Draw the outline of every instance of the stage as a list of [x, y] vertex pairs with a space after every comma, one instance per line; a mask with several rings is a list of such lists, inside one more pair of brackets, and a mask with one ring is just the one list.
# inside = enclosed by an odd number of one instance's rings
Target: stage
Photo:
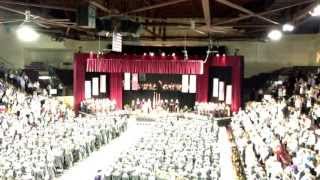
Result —
[[[86, 99], [86, 88], [85, 84], [91, 85], [87, 89], [96, 89], [101, 88], [95, 93], [92, 92], [93, 96], [89, 98], [108, 98], [116, 102], [117, 109], [121, 109], [133, 99], [139, 97], [152, 100], [152, 95], [156, 92], [170, 101], [174, 99], [183, 104], [191, 106], [196, 102], [200, 103], [211, 102], [216, 99], [220, 102], [227, 101], [227, 95], [229, 95], [229, 104], [232, 112], [237, 112], [243, 105], [242, 99], [243, 95], [242, 89], [243, 83], [244, 57], [240, 56], [211, 56], [205, 61], [199, 57], [186, 60], [182, 57], [141, 56], [133, 55], [118, 55], [116, 56], [107, 54], [102, 57], [98, 57], [93, 54], [75, 54], [74, 59], [74, 86], [74, 107], [77, 112], [82, 101]], [[151, 88], [143, 89], [144, 85], [170, 79], [165, 77], [159, 77], [159, 75], [177, 76], [169, 82], [162, 82], [170, 86], [173, 84], [177, 87], [183, 85], [183, 77], [187, 77], [187, 89], [185, 92], [177, 88], [168, 91], [162, 88], [150, 89]], [[217, 88], [212, 81], [217, 79], [220, 87], [219, 91], [220, 97], [211, 94]], [[130, 74], [129, 83], [129, 90], [126, 90], [126, 74]], [[143, 75], [147, 77], [147, 82], [143, 82], [138, 76]], [[142, 87], [135, 88], [135, 83]], [[177, 82], [182, 82], [182, 84], [177, 84]], [[100, 90], [103, 85], [103, 91]]]

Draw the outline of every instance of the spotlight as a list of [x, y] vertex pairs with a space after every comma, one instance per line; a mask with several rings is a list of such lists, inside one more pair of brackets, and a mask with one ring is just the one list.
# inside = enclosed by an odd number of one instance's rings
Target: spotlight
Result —
[[23, 24], [17, 29], [17, 31], [16, 32], [18, 37], [21, 41], [28, 42], [36, 41], [39, 37], [40, 35], [30, 26]]
[[320, 4], [317, 4], [312, 11], [309, 12], [310, 15], [314, 17], [319, 17], [320, 15]]
[[222, 56], [225, 57], [226, 55], [224, 52]]
[[174, 53], [172, 53], [172, 56], [175, 57], [177, 55]]
[[148, 53], [143, 53], [143, 56], [146, 56], [147, 54]]
[[272, 40], [273, 41], [279, 41], [282, 37], [282, 32], [278, 30], [271, 30], [268, 34], [268, 38]]
[[282, 26], [282, 30], [285, 32], [292, 32], [294, 29], [295, 28], [294, 25], [287, 23]]
[[153, 57], [155, 55], [153, 54], [155, 53], [151, 52], [148, 54]]
[[219, 57], [221, 55], [218, 53], [217, 52], [216, 57]]
[[165, 55], [164, 51], [163, 53], [162, 51], [161, 56], [164, 57]]
[[28, 42], [36, 41], [39, 37], [40, 35], [29, 25], [31, 21], [31, 13], [28, 9], [24, 14], [25, 15], [25, 19], [23, 23], [19, 26], [16, 32], [18, 37], [21, 41]]

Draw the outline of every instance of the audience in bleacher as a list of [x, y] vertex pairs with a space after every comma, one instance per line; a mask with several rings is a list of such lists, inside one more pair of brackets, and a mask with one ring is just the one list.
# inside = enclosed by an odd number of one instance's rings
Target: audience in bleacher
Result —
[[271, 97], [266, 96], [259, 102], [252, 102], [247, 105], [245, 109], [241, 111], [233, 118], [232, 127], [236, 143], [242, 157], [243, 165], [244, 163], [247, 178], [252, 179], [306, 179], [311, 180], [320, 178], [320, 132], [319, 125], [320, 105], [319, 100], [320, 90], [319, 72], [304, 74], [298, 73], [299, 77], [294, 79], [290, 78], [283, 82], [277, 83], [269, 88], [266, 92], [274, 92]]

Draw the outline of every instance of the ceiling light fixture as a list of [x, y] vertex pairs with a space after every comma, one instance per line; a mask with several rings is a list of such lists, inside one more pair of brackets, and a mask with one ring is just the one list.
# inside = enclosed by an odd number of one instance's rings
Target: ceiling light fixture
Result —
[[29, 25], [31, 21], [31, 15], [30, 11], [26, 11], [25, 14], [25, 19], [23, 23], [19, 26], [16, 32], [17, 34], [18, 39], [22, 40], [20, 41], [29, 42], [35, 41], [41, 36], [32, 28], [33, 27]]
[[289, 23], [287, 23], [282, 26], [282, 30], [285, 32], [292, 32], [295, 28], [295, 26]]
[[268, 38], [273, 41], [279, 41], [282, 37], [282, 32], [279, 30], [278, 30], [274, 29], [276, 30], [271, 30], [268, 34]]
[[320, 3], [319, 3], [313, 8], [314, 9], [310, 11], [309, 14], [314, 17], [319, 17], [320, 15]]
[[36, 41], [39, 37], [40, 36], [31, 26], [25, 25], [24, 24], [22, 25], [18, 28], [16, 32], [17, 34], [17, 36], [21, 41], [28, 42]]

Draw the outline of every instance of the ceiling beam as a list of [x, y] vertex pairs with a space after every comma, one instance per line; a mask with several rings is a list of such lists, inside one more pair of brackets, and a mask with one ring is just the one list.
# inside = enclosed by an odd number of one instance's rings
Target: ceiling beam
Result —
[[[101, 4], [97, 2], [92, 0], [88, 0], [91, 5], [94, 6], [99, 9], [109, 14], [112, 14], [113, 12], [113, 11], [103, 5], [101, 5]], [[115, 11], [114, 9], [115, 13], [119, 13], [116, 9]]]
[[217, 2], [219, 2], [225, 5], [238, 10], [245, 13], [253, 16], [263, 20], [271, 23], [274, 24], [278, 25], [279, 23], [275, 21], [268, 18], [266, 18], [252, 11], [242, 7], [243, 6], [240, 6], [227, 0], [217, 0]]
[[211, 26], [211, 22], [210, 7], [209, 0], [202, 0], [202, 4], [203, 12], [206, 24], [208, 27]]
[[305, 18], [305, 17], [309, 15], [309, 12], [319, 3], [316, 1], [312, 3], [306, 7], [307, 8], [302, 9], [295, 14], [293, 16], [292, 21], [294, 22], [298, 22]]
[[144, 27], [144, 30], [150, 34], [155, 38], [160, 38], [160, 35], [159, 35], [153, 31], [148, 28], [149, 27]]
[[[241, 27], [246, 28], [246, 27], [250, 28], [257, 27], [273, 27], [278, 25], [266, 24], [238, 24], [234, 23], [236, 24], [221, 25], [217, 26], [213, 25], [210, 27], [214, 28], [218, 27], [226, 28]], [[152, 23], [140, 23], [143, 25], [148, 26], [158, 26], [156, 27], [165, 26], [171, 28], [175, 28], [175, 27], [179, 28], [184, 27], [188, 29], [190, 29], [190, 24], [180, 23], [165, 23], [165, 24], [150, 22]], [[204, 25], [199, 27], [200, 29], [205, 27], [206, 25], [202, 23], [202, 24], [199, 25]]]
[[133, 10], [128, 11], [121, 14], [129, 14], [141, 12], [150, 10], [164, 7], [180, 3], [185, 2], [190, 0], [173, 0], [175, 1], [171, 1], [157, 4], [144, 7]]
[[[94, 35], [94, 33], [86, 30], [84, 30], [75, 26], [76, 25], [67, 25], [63, 23], [59, 22], [53, 22], [49, 20], [51, 19], [44, 18], [39, 16], [31, 15], [32, 19], [37, 21], [41, 23], [53, 26], [64, 28], [69, 28], [74, 29], [78, 31], [87, 33], [88, 34]], [[13, 8], [8, 7], [0, 5], [0, 9], [9, 12], [14, 13], [25, 16], [25, 12], [13, 9]]]
[[[295, 7], [307, 4], [315, 1], [313, 0], [305, 0], [307, 1], [300, 2], [293, 4], [288, 5], [283, 7], [271, 10], [270, 10], [263, 12], [257, 14], [261, 16], [262, 16], [266, 15], [280, 11], [281, 11]], [[227, 20], [223, 21], [213, 24], [214, 26], [226, 24], [230, 23], [235, 22], [246, 19], [253, 17], [255, 15], [249, 14], [251, 15], [245, 15], [240, 17], [234, 18]]]
[[3, 10], [7, 11], [8, 12], [15, 13], [20, 15], [25, 16], [25, 12], [20, 11], [13, 9], [9, 7], [3, 6], [0, 5], [0, 9]]
[[75, 12], [78, 11], [74, 8], [68, 8], [59, 6], [49, 5], [41, 4], [31, 3], [27, 3], [8, 0], [0, 0], [0, 3], [3, 4], [14, 5], [23, 6], [32, 7], [48, 9], [58, 10], [65, 11]]
[[[215, 40], [226, 41], [255, 41], [260, 40], [256, 37], [252, 36], [241, 35], [243, 36], [215, 36], [214, 38]], [[183, 41], [187, 39], [188, 41], [197, 40], [206, 40], [207, 43], [208, 37], [209, 36], [186, 36], [188, 37], [182, 36], [167, 36], [166, 39], [167, 42], [174, 41]], [[153, 37], [147, 36], [143, 36], [139, 37], [140, 42], [141, 41], [146, 40], [150, 40], [154, 43], [156, 43]]]
[[270, 25], [254, 24], [234, 24], [230, 25], [216, 26], [213, 27], [217, 27], [230, 28], [266, 28], [275, 27], [278, 25]]

